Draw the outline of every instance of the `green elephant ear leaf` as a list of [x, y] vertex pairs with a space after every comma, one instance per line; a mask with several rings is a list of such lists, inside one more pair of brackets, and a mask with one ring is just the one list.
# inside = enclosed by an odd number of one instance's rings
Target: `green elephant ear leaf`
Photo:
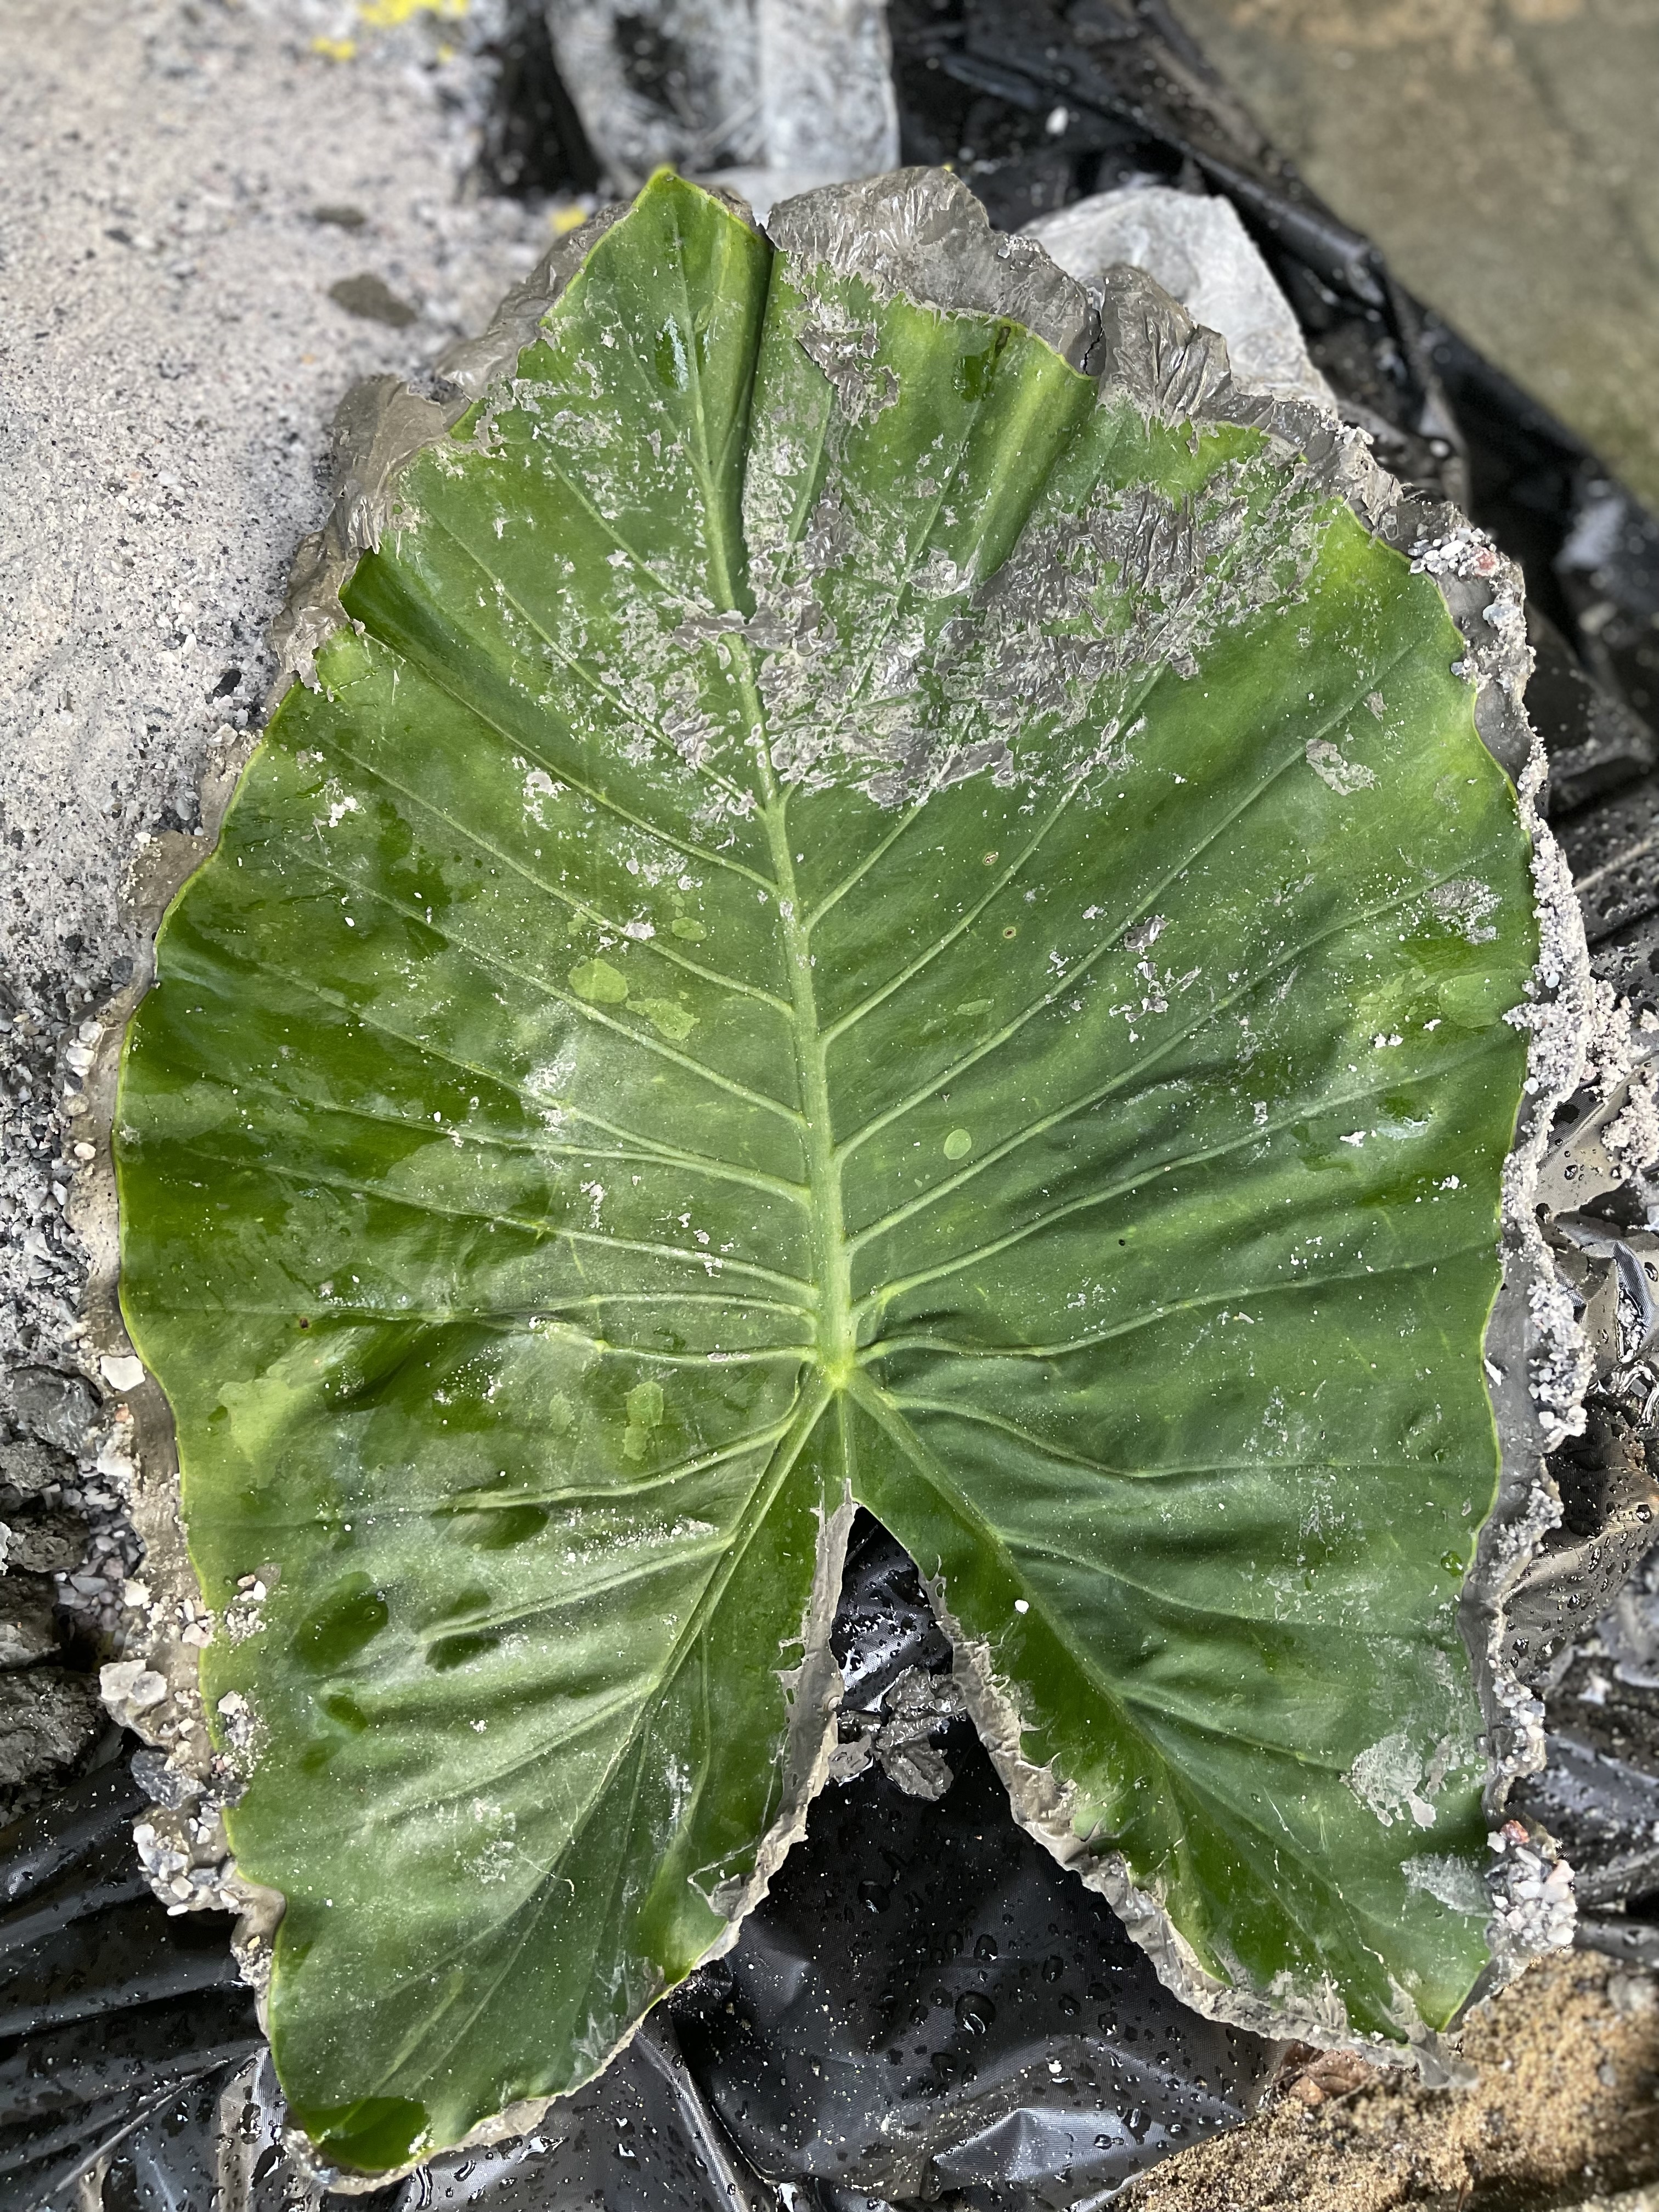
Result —
[[1031, 249], [977, 247], [1023, 302], [906, 295], [906, 255], [940, 212], [972, 228], [960, 187], [911, 173], [889, 204], [892, 251], [858, 262], [817, 194], [782, 210], [769, 243], [720, 201], [665, 175], [592, 244], [505, 385], [414, 456], [307, 688], [290, 690], [240, 786], [216, 851], [173, 904], [127, 1048], [118, 1116], [125, 1315], [175, 1413], [191, 1555], [221, 1630], [201, 1662], [207, 1706], [239, 1698], [246, 1788], [228, 1820], [240, 1869], [286, 1898], [269, 1995], [270, 2035], [294, 2113], [331, 2160], [382, 2172], [589, 2076], [758, 1897], [825, 1773], [837, 1684], [827, 1638], [853, 1506], [878, 1516], [928, 1577], [1018, 1814], [1085, 1875], [1139, 1900], [1205, 1990], [1396, 2041], [1449, 2019], [1485, 1966], [1481, 1715], [1456, 1607], [1500, 1468], [1482, 1340], [1499, 1279], [1499, 1190], [1525, 1077], [1526, 1041], [1503, 1015], [1526, 994], [1539, 937], [1516, 794], [1478, 735], [1447, 602], [1284, 441], [1261, 427], [1153, 408], [1079, 368], [1087, 306]]

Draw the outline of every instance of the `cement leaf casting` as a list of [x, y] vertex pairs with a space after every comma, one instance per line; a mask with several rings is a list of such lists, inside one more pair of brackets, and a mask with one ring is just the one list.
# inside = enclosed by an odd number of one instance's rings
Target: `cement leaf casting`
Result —
[[965, 194], [913, 172], [860, 263], [823, 193], [780, 210], [771, 245], [720, 201], [663, 176], [592, 246], [506, 383], [413, 456], [307, 688], [291, 690], [242, 781], [216, 853], [173, 904], [127, 1051], [118, 1116], [125, 1315], [175, 1413], [191, 1554], [219, 1624], [202, 1686], [246, 1778], [227, 1824], [241, 1869], [286, 1897], [268, 2004], [276, 2060], [295, 2114], [331, 2160], [382, 2172], [593, 2073], [663, 1991], [725, 1942], [802, 1823], [836, 1733], [829, 1626], [853, 1503], [875, 1512], [930, 1577], [973, 1706], [1024, 1819], [1060, 1854], [1151, 1900], [1209, 1984], [1397, 2040], [1449, 2019], [1485, 1965], [1481, 1714], [1456, 1607], [1500, 1468], [1481, 1350], [1499, 1278], [1499, 1195], [1527, 1060], [1507, 1012], [1526, 995], [1538, 937], [1516, 792], [1477, 734], [1460, 638], [1439, 591], [1261, 428], [1159, 416], [1089, 357], [1087, 302], [1029, 246], [974, 246], [1024, 322], [906, 275]]

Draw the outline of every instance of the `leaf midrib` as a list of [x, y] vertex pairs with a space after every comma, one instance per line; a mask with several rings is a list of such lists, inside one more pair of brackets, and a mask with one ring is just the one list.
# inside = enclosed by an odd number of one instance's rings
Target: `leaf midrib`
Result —
[[[787, 792], [777, 781], [766, 736], [768, 720], [757, 678], [752, 645], [740, 631], [730, 634], [748, 727], [762, 735], [756, 750], [767, 838], [777, 890], [776, 911], [791, 993], [790, 1029], [799, 1087], [817, 1313], [816, 1363], [823, 1376], [824, 1400], [845, 1389], [855, 1373], [856, 1318], [851, 1291], [851, 1255], [846, 1231], [840, 1158], [833, 1139], [826, 1047], [817, 1007], [809, 939], [787, 831]], [[726, 510], [718, 498], [692, 306], [686, 281], [684, 244], [675, 216], [676, 264], [689, 343], [686, 349], [696, 432], [688, 447], [707, 515], [712, 599], [720, 612], [742, 613], [736, 580], [746, 569], [746, 548], [727, 538]], [[749, 362], [747, 388], [734, 416], [747, 422], [759, 347]]]
[[[659, 1694], [697, 1642], [833, 1395], [847, 1386], [855, 1372], [850, 1352], [854, 1321], [837, 1158], [830, 1140], [827, 1073], [787, 823], [787, 795], [779, 789], [764, 743], [757, 749], [769, 844], [778, 870], [777, 911], [792, 986], [791, 1031], [801, 1091], [813, 1249], [819, 1293], [818, 1340], [813, 1361], [822, 1371], [818, 1386], [798, 1395], [793, 1415], [734, 1530], [601, 1778], [544, 1873], [550, 1877], [590, 1821], [630, 1753], [637, 1753], [647, 1737]], [[725, 611], [736, 611], [734, 549], [721, 542], [720, 510], [713, 488], [700, 364], [695, 343], [688, 345], [696, 430], [691, 456], [702, 485], [720, 603]], [[468, 2018], [476, 2019], [538, 1924], [553, 1884], [545, 1877], [518, 1945]], [[763, 731], [766, 724], [746, 639], [740, 643], [739, 678], [751, 714], [750, 727]], [[676, 218], [676, 259], [689, 329], [693, 319], [685, 283], [684, 252]], [[849, 1348], [837, 1361], [824, 1353], [845, 1338]]]

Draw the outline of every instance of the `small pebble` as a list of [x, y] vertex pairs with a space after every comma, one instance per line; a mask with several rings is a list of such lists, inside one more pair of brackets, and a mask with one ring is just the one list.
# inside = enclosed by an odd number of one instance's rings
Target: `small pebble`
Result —
[[1607, 1997], [1615, 2012], [1626, 2018], [1648, 2017], [1659, 2011], [1659, 1978], [1638, 1969], [1632, 1971], [1617, 1971], [1610, 1976], [1607, 1986]]

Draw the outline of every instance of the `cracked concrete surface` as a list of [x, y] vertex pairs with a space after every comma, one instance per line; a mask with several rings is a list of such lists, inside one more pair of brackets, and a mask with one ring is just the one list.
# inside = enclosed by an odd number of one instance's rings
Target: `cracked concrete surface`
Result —
[[1659, 505], [1659, 0], [1173, 0], [1175, 11], [1313, 186], [1347, 220], [1376, 238], [1399, 276], [1602, 453], [1640, 497]]

